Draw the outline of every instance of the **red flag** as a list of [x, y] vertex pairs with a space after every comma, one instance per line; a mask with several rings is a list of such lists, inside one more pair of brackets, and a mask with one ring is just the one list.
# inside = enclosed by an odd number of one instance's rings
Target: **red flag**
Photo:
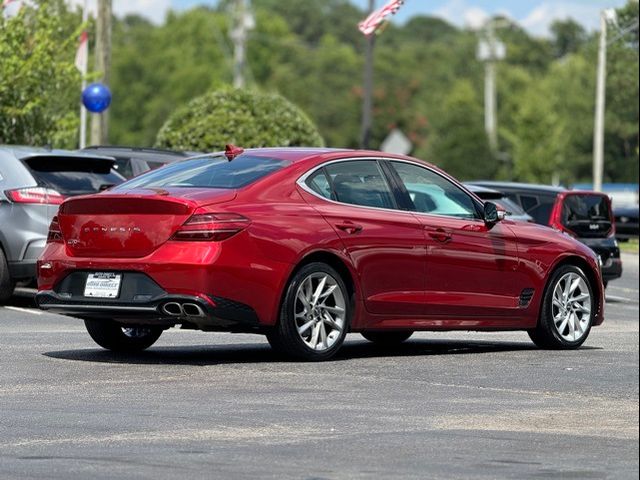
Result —
[[76, 68], [82, 73], [86, 73], [88, 61], [88, 35], [86, 31], [83, 31], [81, 34], [78, 48], [76, 53], [75, 64]]
[[402, 7], [406, 0], [390, 0], [384, 7], [371, 13], [369, 17], [359, 24], [360, 31], [367, 36], [369, 36], [375, 33], [388, 16], [396, 14], [398, 10]]

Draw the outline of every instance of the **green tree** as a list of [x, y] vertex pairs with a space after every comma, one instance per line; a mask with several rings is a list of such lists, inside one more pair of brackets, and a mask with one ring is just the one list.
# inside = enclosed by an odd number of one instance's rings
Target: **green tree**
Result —
[[477, 92], [469, 80], [460, 80], [455, 82], [450, 92], [442, 101], [441, 111], [434, 122], [437, 133], [433, 142], [428, 160], [446, 170], [451, 174], [462, 179], [480, 179], [493, 178], [498, 168], [497, 162], [491, 152], [483, 125], [483, 111], [479, 101]]
[[25, 4], [16, 17], [7, 19], [0, 15], [0, 144], [53, 145], [60, 147], [70, 147], [76, 145], [77, 131], [79, 124], [77, 113], [80, 87], [80, 76], [74, 66], [75, 51], [80, 24], [79, 17], [69, 12], [63, 0], [38, 0], [34, 8]]
[[212, 92], [193, 100], [173, 114], [159, 132], [156, 144], [161, 147], [183, 150], [214, 151], [223, 149], [226, 144], [231, 143], [244, 147], [311, 146], [323, 146], [324, 143], [315, 126], [301, 110], [279, 95], [239, 90], [224, 89], [220, 91]]
[[551, 28], [553, 50], [556, 58], [561, 58], [570, 53], [575, 53], [587, 42], [588, 38], [586, 30], [578, 23], [570, 18], [566, 20], [558, 20], [552, 23]]

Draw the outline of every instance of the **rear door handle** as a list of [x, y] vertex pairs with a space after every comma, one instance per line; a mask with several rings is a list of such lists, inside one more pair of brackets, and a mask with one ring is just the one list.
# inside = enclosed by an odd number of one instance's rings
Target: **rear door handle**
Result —
[[430, 237], [435, 240], [442, 243], [449, 243], [452, 239], [452, 234], [451, 232], [441, 228], [434, 228], [428, 227], [427, 229]]
[[347, 221], [336, 224], [336, 228], [349, 234], [352, 235], [359, 233], [363, 230], [362, 226], [349, 221]]

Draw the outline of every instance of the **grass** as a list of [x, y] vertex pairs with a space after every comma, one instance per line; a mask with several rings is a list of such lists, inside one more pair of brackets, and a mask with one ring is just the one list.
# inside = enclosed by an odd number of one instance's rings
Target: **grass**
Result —
[[627, 253], [638, 254], [639, 252], [639, 243], [638, 239], [633, 239], [627, 242], [620, 242], [620, 247], [621, 251]]

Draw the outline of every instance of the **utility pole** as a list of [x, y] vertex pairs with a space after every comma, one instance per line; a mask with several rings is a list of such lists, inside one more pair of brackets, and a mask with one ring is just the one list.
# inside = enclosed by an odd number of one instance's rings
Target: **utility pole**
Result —
[[[80, 103], [80, 129], [79, 148], [82, 149], [86, 147], [87, 111], [81, 101]], [[81, 67], [81, 74], [82, 78], [81, 85], [81, 92], [83, 92], [87, 86], [88, 56], [89, 58], [88, 38], [84, 38], [86, 45], [85, 49], [86, 53], [86, 57], [83, 60]], [[86, 37], [87, 33], [88, 9], [87, 0], [83, 0], [82, 21], [84, 26], [83, 36]]]
[[[110, 78], [111, 56], [111, 30], [112, 8], [112, 0], [97, 0], [98, 5], [96, 25], [96, 39], [95, 62], [95, 70], [101, 74], [100, 82], [108, 86]], [[93, 114], [91, 125], [91, 145], [105, 145], [108, 141], [108, 110], [100, 114]]]
[[248, 33], [250, 29], [254, 28], [255, 23], [248, 4], [248, 0], [235, 0], [235, 10], [234, 15], [235, 25], [231, 32], [231, 36], [234, 46], [234, 81], [233, 83], [235, 88], [244, 88], [246, 84], [245, 76], [247, 43], [248, 39]]
[[[362, 120], [361, 147], [368, 150], [370, 147], [373, 119], [373, 105], [374, 65], [375, 33], [366, 37], [366, 47], [365, 58], [363, 103]], [[369, 0], [369, 13], [371, 14], [375, 9], [375, 0]]]
[[608, 21], [615, 13], [610, 10], [601, 11], [601, 28], [599, 45], [596, 96], [595, 126], [594, 137], [593, 172], [593, 190], [602, 192], [604, 169], [605, 126], [606, 94], [607, 58], [607, 51]]
[[496, 20], [490, 19], [485, 28], [485, 39], [480, 42], [478, 53], [479, 60], [485, 62], [485, 128], [491, 149], [496, 154], [498, 150], [498, 122], [497, 115], [498, 105], [497, 100], [496, 67], [497, 61], [503, 60], [506, 56], [506, 49], [505, 45], [497, 40], [495, 32], [496, 24]]

